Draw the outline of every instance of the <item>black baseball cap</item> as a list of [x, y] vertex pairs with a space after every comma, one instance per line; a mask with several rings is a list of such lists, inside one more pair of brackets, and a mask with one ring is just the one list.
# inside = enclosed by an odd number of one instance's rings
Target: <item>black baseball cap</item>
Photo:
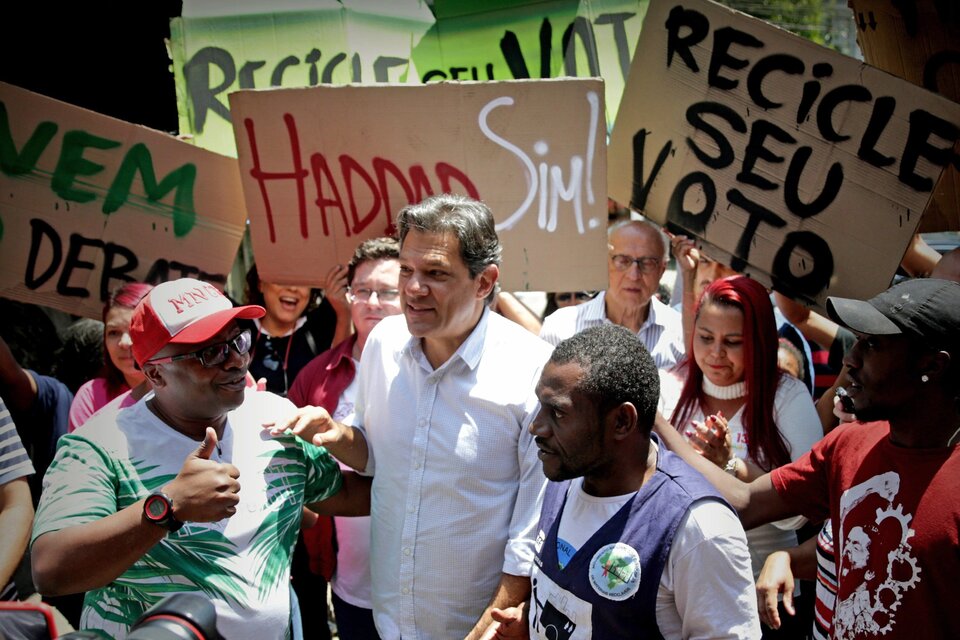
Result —
[[916, 278], [899, 283], [867, 301], [844, 298], [828, 297], [826, 307], [831, 318], [840, 324], [856, 332], [871, 335], [908, 335], [919, 338], [931, 346], [944, 346], [957, 344], [960, 340], [960, 283], [947, 280], [924, 278]]

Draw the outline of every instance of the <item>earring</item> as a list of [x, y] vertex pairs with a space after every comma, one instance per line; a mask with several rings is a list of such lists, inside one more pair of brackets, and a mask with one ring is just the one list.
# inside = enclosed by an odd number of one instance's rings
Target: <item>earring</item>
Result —
[[925, 374], [924, 373], [921, 377], [921, 381], [924, 383], [926, 383], [929, 381], [929, 377]]

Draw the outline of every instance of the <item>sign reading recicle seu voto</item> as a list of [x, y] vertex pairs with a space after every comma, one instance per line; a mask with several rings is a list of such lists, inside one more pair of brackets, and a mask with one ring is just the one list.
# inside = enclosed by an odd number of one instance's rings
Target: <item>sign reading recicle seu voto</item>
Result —
[[604, 288], [607, 216], [603, 81], [570, 79], [421, 85], [359, 86], [241, 91], [230, 95], [242, 178], [258, 271], [264, 281], [320, 285], [331, 266], [348, 262], [361, 240], [396, 232], [396, 215], [402, 207], [436, 193], [454, 192], [483, 200], [492, 210], [504, 250], [500, 281], [505, 290], [572, 290]]
[[169, 135], [85, 110], [0, 82], [0, 296], [51, 307], [73, 314], [97, 318], [112, 290], [127, 281], [159, 282], [184, 276], [198, 277], [222, 286], [232, 265], [246, 222], [236, 160], [194, 147]]
[[695, 236], [709, 254], [798, 299], [822, 305], [827, 295], [870, 297], [888, 286], [944, 166], [954, 160], [953, 145], [960, 135], [960, 106], [881, 71], [707, 0], [652, 0], [647, 13], [610, 143], [610, 194], [677, 232]]

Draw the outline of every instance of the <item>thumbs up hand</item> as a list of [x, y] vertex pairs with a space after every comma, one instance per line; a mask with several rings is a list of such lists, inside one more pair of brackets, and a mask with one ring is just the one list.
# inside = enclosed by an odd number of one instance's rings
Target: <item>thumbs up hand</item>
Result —
[[215, 522], [231, 516], [236, 512], [236, 506], [239, 502], [239, 471], [234, 465], [211, 460], [213, 453], [217, 450], [218, 440], [217, 433], [213, 427], [207, 427], [204, 439], [195, 451], [188, 456], [176, 478], [163, 488], [173, 502], [174, 516], [184, 522]]
[[193, 455], [198, 458], [208, 460], [211, 458], [213, 451], [218, 447], [218, 438], [215, 429], [209, 426], [206, 430], [205, 437], [198, 448]]

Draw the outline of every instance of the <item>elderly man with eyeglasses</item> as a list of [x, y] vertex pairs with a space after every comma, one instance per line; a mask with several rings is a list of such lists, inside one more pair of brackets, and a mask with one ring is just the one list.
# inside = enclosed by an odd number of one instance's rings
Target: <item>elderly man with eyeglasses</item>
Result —
[[540, 337], [554, 345], [590, 327], [609, 322], [623, 326], [636, 334], [652, 356], [657, 367], [661, 369], [669, 368], [682, 359], [685, 352], [681, 317], [679, 313], [659, 301], [655, 296], [668, 261], [668, 244], [659, 228], [647, 221], [627, 220], [611, 225], [608, 230], [608, 289], [583, 304], [559, 309], [544, 320]]
[[217, 610], [217, 625], [224, 638], [280, 639], [298, 636], [299, 628], [291, 622], [290, 559], [304, 504], [322, 512], [360, 515], [369, 512], [369, 483], [354, 474], [343, 474], [325, 450], [296, 442], [292, 436], [272, 438], [262, 436], [262, 424], [294, 408], [287, 399], [247, 387], [251, 335], [236, 320], [262, 317], [264, 308], [254, 305], [235, 307], [211, 284], [186, 278], [157, 285], [134, 310], [130, 332], [136, 361], [154, 388], [134, 406], [101, 410], [73, 434], [63, 437], [46, 477], [33, 532], [32, 561], [36, 587], [47, 596], [87, 591], [80, 626], [123, 639], [132, 624], [150, 607], [174, 592], [199, 592], [211, 599]]

